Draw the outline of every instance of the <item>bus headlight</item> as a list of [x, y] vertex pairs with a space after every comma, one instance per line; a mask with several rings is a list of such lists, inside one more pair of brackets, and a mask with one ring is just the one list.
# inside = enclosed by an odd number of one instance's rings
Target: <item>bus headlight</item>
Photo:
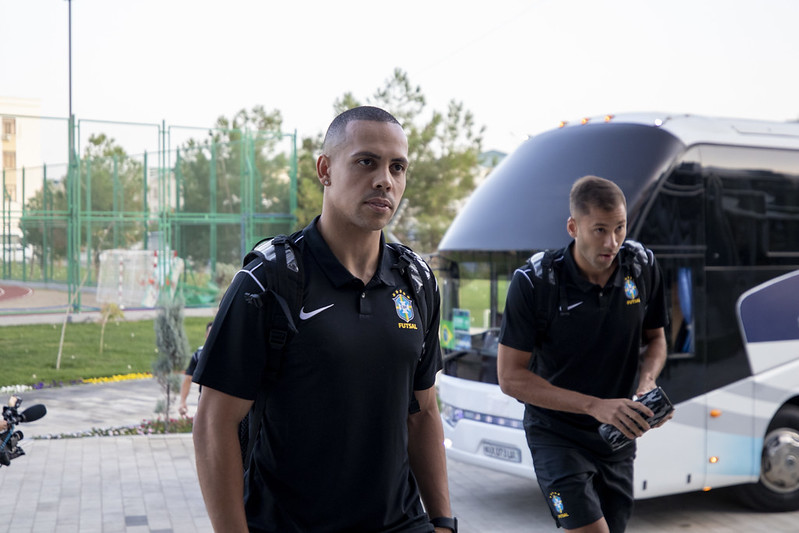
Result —
[[444, 403], [442, 405], [442, 415], [444, 419], [450, 426], [455, 427], [458, 421], [460, 421], [463, 417], [463, 411], [448, 404]]

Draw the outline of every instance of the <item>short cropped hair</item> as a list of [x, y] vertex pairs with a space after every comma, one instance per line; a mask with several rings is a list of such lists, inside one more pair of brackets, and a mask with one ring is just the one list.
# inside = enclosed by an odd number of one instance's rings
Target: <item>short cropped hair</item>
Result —
[[604, 211], [612, 211], [621, 205], [626, 209], [627, 205], [625, 196], [621, 189], [613, 182], [593, 175], [587, 175], [577, 180], [573, 185], [570, 192], [570, 212], [572, 216], [588, 213], [591, 207], [595, 207]]
[[390, 123], [401, 126], [400, 122], [391, 114], [381, 108], [370, 106], [360, 106], [345, 111], [338, 115], [331, 123], [327, 130], [323, 144], [323, 152], [328, 153], [336, 145], [340, 142], [347, 125], [351, 122], [356, 121], [368, 121]]

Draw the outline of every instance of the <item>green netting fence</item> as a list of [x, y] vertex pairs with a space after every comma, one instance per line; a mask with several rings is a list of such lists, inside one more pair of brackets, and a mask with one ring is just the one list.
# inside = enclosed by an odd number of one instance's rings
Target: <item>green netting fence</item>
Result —
[[[111, 250], [129, 251], [113, 257], [120, 263], [117, 282], [122, 290], [122, 257], [149, 256], [144, 289], [181, 290], [188, 306], [215, 306], [222, 291], [239, 266], [244, 253], [265, 236], [292, 231], [296, 224], [297, 164], [296, 133], [239, 130], [96, 121], [81, 121], [18, 116], [14, 138], [3, 136], [4, 153], [22, 149], [36, 125], [58, 123], [67, 134], [74, 132], [72, 158], [68, 147], [61, 163], [25, 165], [2, 169], [2, 217], [0, 221], [0, 279], [40, 287], [62, 289], [68, 296], [65, 304], [77, 311], [99, 305], [94, 298], [85, 298], [109, 280], [99, 280], [101, 264]], [[154, 150], [130, 154], [104, 131], [122, 127], [147, 132], [157, 144]], [[47, 135], [39, 134], [42, 154], [48, 152]], [[180, 263], [180, 276], [172, 271]]]

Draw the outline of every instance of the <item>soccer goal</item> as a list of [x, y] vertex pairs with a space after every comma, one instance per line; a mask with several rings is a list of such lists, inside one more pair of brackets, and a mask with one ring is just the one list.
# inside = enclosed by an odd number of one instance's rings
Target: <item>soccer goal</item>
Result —
[[166, 257], [153, 250], [133, 250], [113, 249], [101, 252], [97, 291], [97, 301], [102, 304], [109, 303], [117, 304], [120, 308], [133, 307], [151, 308], [156, 306], [161, 291], [168, 290], [173, 297], [185, 262], [173, 252]]

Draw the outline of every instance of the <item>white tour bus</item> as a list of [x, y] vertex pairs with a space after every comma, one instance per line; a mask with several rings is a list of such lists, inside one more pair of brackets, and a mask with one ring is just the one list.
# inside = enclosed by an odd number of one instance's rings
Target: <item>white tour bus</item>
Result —
[[499, 391], [496, 366], [497, 338], [508, 284], [514, 271], [535, 251], [567, 245], [568, 192], [575, 179], [590, 174], [612, 179], [624, 190], [628, 203], [628, 238], [639, 240], [654, 251], [665, 277], [671, 323], [667, 330], [669, 358], [658, 382], [676, 406], [675, 419], [639, 439], [635, 471], [635, 496], [641, 498], [736, 485], [747, 503], [764, 510], [799, 510], [799, 205], [799, 123], [777, 123], [689, 116], [635, 114], [586, 120], [532, 137], [502, 162], [470, 198], [441, 241], [439, 281], [442, 293], [442, 342], [445, 366], [438, 383], [449, 457], [534, 479], [534, 472], [522, 425], [523, 405]]

